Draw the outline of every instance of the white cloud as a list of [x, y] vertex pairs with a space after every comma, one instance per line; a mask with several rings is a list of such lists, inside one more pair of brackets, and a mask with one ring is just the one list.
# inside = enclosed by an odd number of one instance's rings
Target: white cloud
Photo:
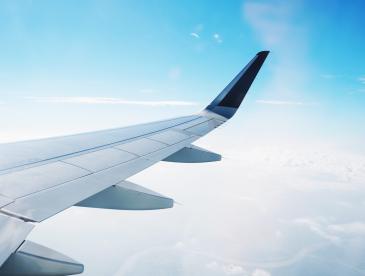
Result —
[[256, 269], [252, 274], [252, 276], [271, 276], [271, 272], [270, 274], [268, 271], [260, 269]]
[[191, 36], [196, 38], [200, 38], [200, 35], [195, 32], [191, 32], [190, 35]]
[[213, 34], [213, 39], [218, 43], [222, 43], [223, 41], [223, 40], [220, 34], [216, 33]]
[[205, 266], [207, 269], [216, 271], [217, 269], [218, 271], [219, 266], [217, 262], [215, 261], [214, 261], [207, 263]]
[[359, 222], [354, 222], [343, 224], [337, 224], [329, 225], [328, 228], [329, 230], [340, 233], [351, 235], [365, 235], [365, 222], [363, 222], [357, 221]]
[[362, 76], [357, 79], [363, 84], [365, 84], [365, 76]]
[[195, 37], [193, 38], [199, 39], [200, 37], [200, 33], [203, 31], [204, 27], [202, 24], [199, 24], [195, 26], [193, 31], [190, 34], [190, 36]]
[[245, 17], [254, 28], [260, 36], [264, 43], [271, 46], [276, 45], [280, 43], [287, 37], [290, 30], [290, 26], [287, 21], [287, 19], [290, 13], [290, 8], [285, 5], [276, 4], [272, 3], [259, 3], [254, 1], [250, 1], [245, 3], [244, 8], [244, 13]]
[[130, 100], [126, 100], [118, 98], [100, 97], [27, 97], [28, 100], [30, 100], [41, 103], [52, 103], [59, 104], [57, 103], [70, 104], [98, 104], [121, 105], [132, 105], [153, 106], [157, 107], [162, 106], [193, 106], [198, 104], [194, 102], [173, 100], [167, 101], [146, 101]]
[[[307, 145], [300, 138], [292, 140], [284, 137], [278, 141], [271, 141], [269, 145], [264, 146], [258, 142], [256, 136], [250, 143], [246, 137], [247, 146], [241, 150], [237, 151], [238, 143], [234, 144], [226, 145], [223, 154], [226, 158], [245, 164], [250, 164], [257, 167], [262, 167], [269, 168], [273, 171], [279, 171], [283, 170], [291, 174], [300, 175], [297, 180], [288, 184], [291, 187], [303, 191], [325, 190], [350, 191], [357, 190], [362, 187], [365, 177], [365, 157], [361, 154], [341, 149], [334, 150], [335, 145], [329, 142], [317, 141], [317, 144], [311, 143]], [[221, 143], [226, 143], [222, 138]], [[302, 108], [293, 106], [293, 108]], [[243, 197], [243, 200], [249, 200]], [[256, 198], [255, 202], [259, 203]]]
[[175, 246], [176, 249], [184, 249], [185, 248], [185, 244], [181, 241], [180, 241], [176, 243]]
[[237, 275], [245, 273], [245, 271], [242, 266], [237, 265], [233, 264], [229, 264], [231, 265], [225, 265], [223, 268], [223, 272], [224, 270], [225, 274], [230, 275]]
[[308, 227], [312, 232], [329, 241], [334, 243], [338, 243], [341, 239], [339, 237], [331, 234], [327, 231], [324, 219], [320, 218], [298, 218], [293, 220], [294, 224]]
[[308, 50], [309, 44], [308, 33], [306, 27], [302, 21], [294, 20], [300, 12], [300, 4], [296, 1], [256, 1], [248, 0], [244, 2], [243, 9], [244, 19], [252, 29], [254, 34], [262, 44], [263, 48], [271, 51], [268, 61], [268, 65], [271, 73], [268, 77], [266, 85], [263, 89], [267, 93], [281, 97], [298, 98], [303, 95], [308, 95], [308, 91], [302, 88], [305, 88], [313, 71], [311, 61], [308, 57]]
[[236, 264], [225, 264], [219, 263], [215, 261], [214, 261], [207, 263], [205, 266], [208, 270], [218, 272], [224, 275], [247, 275], [247, 273], [245, 269], [241, 266]]
[[310, 106], [317, 105], [317, 103], [303, 102], [288, 101], [272, 100], [257, 100], [256, 102], [261, 104], [278, 105], [288, 105], [305, 106]]

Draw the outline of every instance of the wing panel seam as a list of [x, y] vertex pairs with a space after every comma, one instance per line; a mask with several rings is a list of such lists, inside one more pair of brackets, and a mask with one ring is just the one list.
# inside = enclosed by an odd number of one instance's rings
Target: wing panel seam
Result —
[[[37, 191], [32, 192], [26, 195], [16, 198], [12, 204], [16, 203], [17, 200], [42, 192], [46, 190], [55, 188], [57, 187], [68, 183], [82, 178], [85, 177], [90, 176], [90, 175], [99, 173], [105, 170], [113, 168], [122, 164], [130, 162], [140, 158], [145, 159], [145, 156], [155, 153], [161, 150], [165, 150], [166, 148], [171, 147], [175, 145], [183, 142], [192, 138], [193, 137], [190, 137], [183, 140], [158, 150], [151, 152], [130, 160], [111, 166], [102, 170], [96, 171], [94, 172], [92, 171], [89, 173], [80, 177], [75, 178], [58, 184], [53, 186], [41, 189]], [[158, 162], [157, 160], [156, 164]]]
[[99, 149], [108, 148], [116, 146], [122, 143], [138, 139], [139, 138], [146, 138], [146, 136], [164, 131], [165, 130], [170, 129], [185, 123], [191, 122], [195, 120], [199, 119], [199, 117], [188, 121], [164, 128], [144, 134], [123, 140], [94, 147], [79, 151], [74, 152], [67, 154], [62, 155], [34, 162], [29, 164], [16, 166], [11, 168], [0, 170], [0, 175], [16, 171], [21, 169], [22, 168], [28, 168], [35, 167], [38, 165], [42, 165], [43, 163], [47, 163], [50, 161], [59, 161], [66, 157], [73, 156], [73, 155], [77, 156], [83, 153], [92, 152], [96, 151]]

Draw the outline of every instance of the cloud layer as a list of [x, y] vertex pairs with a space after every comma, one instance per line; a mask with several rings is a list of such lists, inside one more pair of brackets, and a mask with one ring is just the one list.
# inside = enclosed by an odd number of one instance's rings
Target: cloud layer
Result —
[[318, 105], [315, 103], [300, 102], [290, 101], [272, 100], [257, 100], [256, 102], [260, 104], [277, 105], [284, 105], [301, 106], [309, 106]]
[[118, 98], [98, 97], [27, 97], [27, 99], [35, 102], [42, 103], [47, 103], [78, 104], [95, 104], [118, 105], [132, 105], [153, 106], [157, 107], [164, 106], [194, 106], [198, 104], [196, 102], [182, 101], [173, 100], [169, 101], [148, 101], [126, 100]]

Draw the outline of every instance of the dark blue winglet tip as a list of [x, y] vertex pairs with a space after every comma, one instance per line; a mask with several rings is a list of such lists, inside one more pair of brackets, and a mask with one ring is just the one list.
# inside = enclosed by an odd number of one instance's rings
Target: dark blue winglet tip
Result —
[[259, 55], [265, 55], [265, 57], [271, 52], [267, 50], [263, 50], [265, 51], [261, 51], [256, 54]]
[[228, 119], [232, 117], [235, 113], [243, 100], [261, 67], [269, 53], [269, 51], [259, 51], [255, 56], [244, 68], [206, 108], [208, 110], [223, 116]]

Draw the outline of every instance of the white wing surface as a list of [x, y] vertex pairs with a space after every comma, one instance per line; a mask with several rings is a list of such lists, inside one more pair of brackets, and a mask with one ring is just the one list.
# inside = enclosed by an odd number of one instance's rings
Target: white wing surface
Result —
[[5, 144], [0, 144], [0, 275], [64, 275], [77, 274], [83, 272], [83, 265], [51, 249], [26, 241], [26, 237], [36, 224], [74, 205], [80, 206], [126, 210], [141, 210], [171, 208], [174, 200], [124, 180], [162, 160], [173, 162], [208, 162], [220, 160], [221, 156], [192, 145], [193, 142], [222, 124], [234, 115], [266, 58], [269, 52], [265, 51], [257, 54], [251, 61], [205, 110], [195, 115], [128, 127], [68, 136]]

